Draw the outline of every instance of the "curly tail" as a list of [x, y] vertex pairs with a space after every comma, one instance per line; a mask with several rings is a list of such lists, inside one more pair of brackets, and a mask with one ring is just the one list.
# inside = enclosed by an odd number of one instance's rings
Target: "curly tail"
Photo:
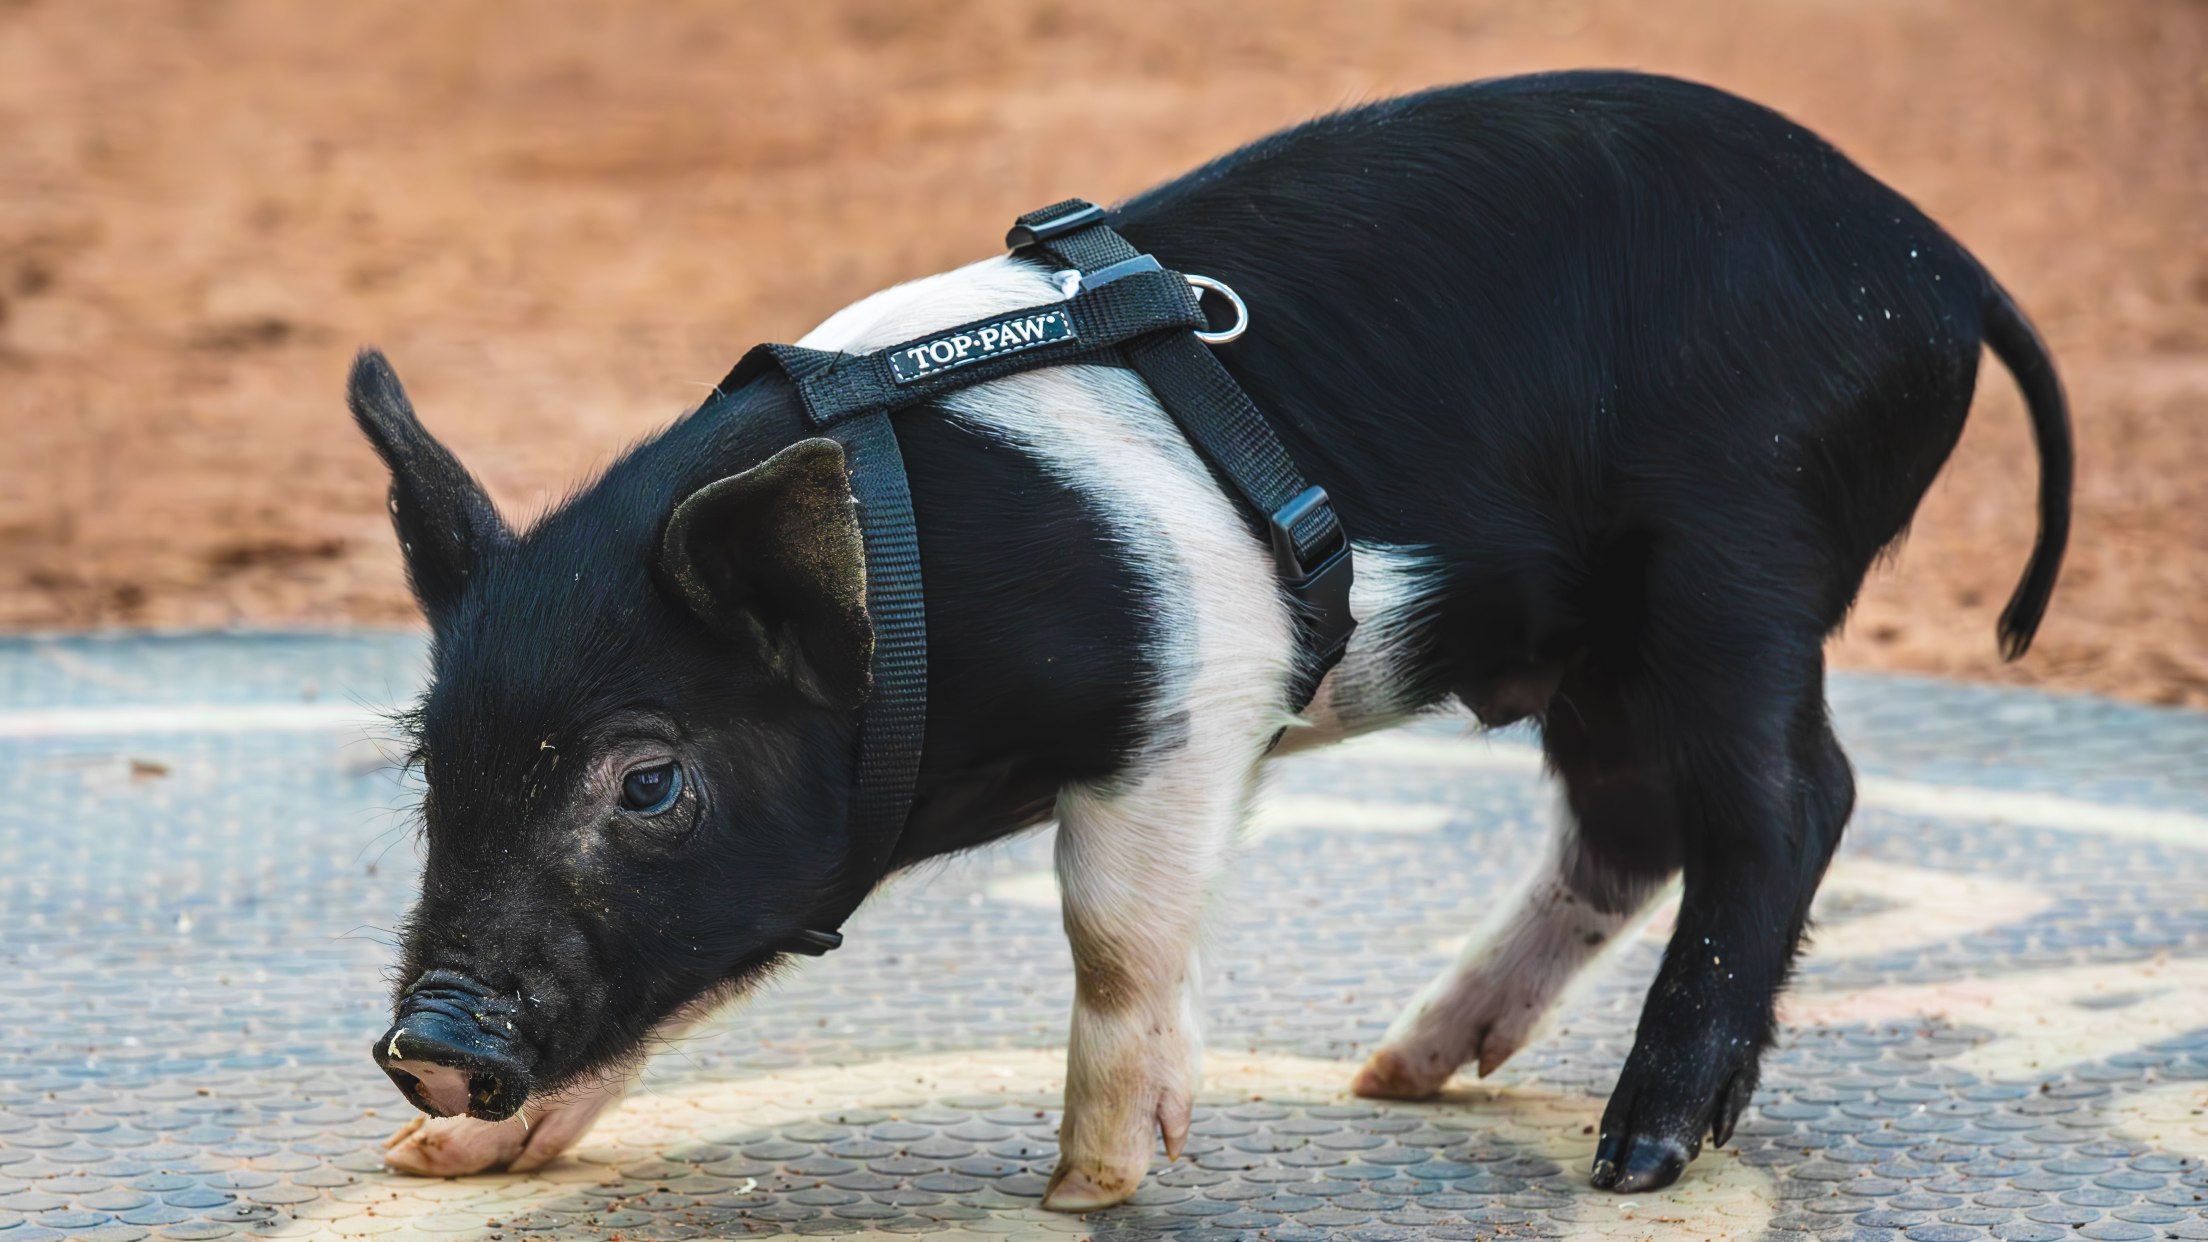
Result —
[[2003, 658], [2014, 661], [2026, 653], [2043, 618], [2059, 575], [2069, 535], [2074, 456], [2066, 396], [2045, 344], [2010, 295], [1988, 275], [1982, 311], [1986, 343], [2012, 375], [2027, 405], [2040, 463], [2038, 534], [2027, 567], [2000, 617], [1998, 627]]

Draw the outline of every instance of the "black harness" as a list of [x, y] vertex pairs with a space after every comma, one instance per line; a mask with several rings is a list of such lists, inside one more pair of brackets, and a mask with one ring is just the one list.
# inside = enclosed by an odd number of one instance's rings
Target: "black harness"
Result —
[[[1244, 330], [1248, 314], [1232, 291], [1215, 280], [1172, 272], [1110, 229], [1101, 207], [1071, 198], [1022, 216], [1006, 237], [1011, 251], [1055, 264], [1064, 300], [983, 319], [860, 356], [769, 343], [751, 350], [721, 387], [724, 392], [774, 370], [793, 383], [809, 424], [845, 447], [866, 557], [866, 600], [874, 631], [868, 698], [861, 709], [855, 789], [848, 814], [850, 834], [872, 875], [885, 873], [910, 816], [926, 720], [926, 639], [920, 554], [907, 477], [891, 416], [960, 389], [1023, 371], [1078, 362], [1129, 367], [1143, 379], [1272, 549], [1281, 584], [1295, 602], [1300, 656], [1289, 708], [1301, 712], [1342, 654], [1356, 623], [1350, 611], [1351, 547], [1324, 490], [1309, 484], [1258, 410], [1210, 350]], [[1239, 319], [1227, 332], [1210, 333], [1197, 289], [1214, 290], [1232, 302]], [[837, 930], [805, 930], [783, 948], [816, 956], [841, 944]]]

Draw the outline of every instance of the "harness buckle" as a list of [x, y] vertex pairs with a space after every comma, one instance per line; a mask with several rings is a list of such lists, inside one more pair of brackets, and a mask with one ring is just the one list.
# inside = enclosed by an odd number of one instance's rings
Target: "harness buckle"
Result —
[[1099, 289], [1127, 277], [1150, 272], [1163, 272], [1163, 266], [1150, 254], [1140, 254], [1134, 257], [1085, 274], [1076, 269], [1066, 269], [1053, 273], [1052, 281], [1064, 296], [1070, 299], [1081, 291]]
[[1044, 243], [1102, 222], [1106, 214], [1102, 208], [1091, 203], [1081, 208], [1049, 220], [1035, 223], [1020, 222], [1011, 228], [1006, 237], [1006, 248], [1012, 250]]
[[1307, 558], [1297, 550], [1294, 527], [1319, 509], [1331, 510], [1331, 501], [1324, 489], [1313, 484], [1268, 516], [1270, 539], [1281, 583], [1303, 608], [1304, 619], [1319, 650], [1330, 655], [1344, 646], [1357, 623], [1349, 608], [1353, 573], [1350, 543], [1338, 519], [1333, 525], [1333, 537]]

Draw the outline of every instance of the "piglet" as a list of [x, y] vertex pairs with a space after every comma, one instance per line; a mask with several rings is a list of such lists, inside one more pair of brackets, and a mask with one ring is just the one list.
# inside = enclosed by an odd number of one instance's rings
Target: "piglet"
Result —
[[[391, 513], [433, 641], [433, 678], [412, 720], [426, 788], [423, 890], [404, 931], [392, 1027], [374, 1040], [375, 1060], [423, 1113], [388, 1149], [392, 1166], [429, 1175], [538, 1167], [578, 1140], [659, 1036], [741, 992], [896, 870], [1051, 820], [1075, 981], [1060, 1161], [1045, 1204], [1080, 1211], [1127, 1199], [1157, 1150], [1180, 1152], [1198, 1085], [1197, 932], [1267, 758], [1456, 706], [1492, 724], [1532, 716], [1562, 795], [1552, 839], [1497, 931], [1441, 972], [1349, 1081], [1364, 1096], [1421, 1099], [1467, 1064], [1486, 1075], [1523, 1047], [1561, 989], [1683, 871], [1679, 919], [1600, 1127], [1591, 1179], [1623, 1193], [1664, 1186], [1748, 1108], [1808, 907], [1854, 804], [1852, 772], [1826, 717], [1823, 650], [1877, 557], [1900, 537], [1965, 424], [1983, 344], [2015, 375], [2040, 449], [2037, 547], [1999, 626], [2007, 654], [2023, 654], [2049, 601], [2067, 537], [2072, 454], [2063, 395], [2046, 351], [2008, 294], [1940, 227], [1814, 135], [1754, 103], [1673, 79], [1589, 71], [1471, 83], [1349, 110], [1275, 135], [1117, 207], [1110, 225], [1170, 268], [1225, 280], [1250, 307], [1249, 331], [1217, 352], [1354, 538], [1356, 639], [1305, 710], [1292, 710], [1298, 630], [1268, 549], [1146, 386], [1107, 355], [975, 384], [897, 416], [924, 566], [930, 707], [915, 804], [893, 858], [878, 866], [845, 825], [874, 633], [847, 452], [809, 429], [789, 381], [772, 373], [717, 393], [524, 531], [509, 527], [457, 459], [422, 427], [386, 360], [367, 352], [352, 372], [350, 408], [391, 473]], [[801, 344], [859, 354], [1066, 296], [1047, 264], [1016, 253], [887, 290], [835, 314]]]

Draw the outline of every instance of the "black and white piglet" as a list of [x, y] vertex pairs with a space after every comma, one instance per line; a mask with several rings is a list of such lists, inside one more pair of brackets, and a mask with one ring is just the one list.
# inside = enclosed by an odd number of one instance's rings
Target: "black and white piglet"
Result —
[[[1800, 126], [1717, 90], [1661, 78], [1592, 71], [1473, 83], [1354, 109], [1270, 137], [1118, 207], [1112, 226], [1173, 269], [1221, 277], [1248, 301], [1252, 330], [1218, 352], [1355, 538], [1357, 638], [1282, 745], [1295, 634], [1270, 556], [1148, 389], [1123, 369], [1062, 365], [985, 383], [897, 417], [924, 557], [931, 703], [917, 802], [892, 870], [1052, 820], [1077, 986], [1054, 1209], [1094, 1209], [1132, 1194], [1159, 1139], [1178, 1152], [1198, 1084], [1197, 931], [1266, 758], [1460, 703], [1489, 723], [1534, 716], [1563, 799], [1547, 856], [1506, 922], [1419, 995], [1353, 1082], [1361, 1095], [1421, 1098], [1469, 1063], [1486, 1074], [1519, 1050], [1567, 980], [1683, 872], [1678, 922], [1600, 1128], [1593, 1182], [1627, 1192], [1673, 1181], [1707, 1138], [1723, 1144], [1750, 1098], [1807, 910], [1853, 806], [1852, 773], [1827, 721], [1822, 651], [1876, 557], [1899, 537], [1962, 429], [1985, 343], [2022, 386], [2040, 451], [2039, 540], [1999, 629], [2008, 656], [2024, 652], [2051, 596], [2067, 535], [2072, 453], [2062, 392], [2046, 351], [2007, 293], [1935, 223]], [[430, 1120], [395, 1141], [391, 1164], [424, 1174], [535, 1167], [573, 1144], [622, 1087], [650, 1039], [761, 977], [793, 933], [848, 907], [883, 876], [857, 864], [844, 824], [869, 639], [863, 560], [842, 452], [808, 436], [788, 381], [768, 376], [707, 401], [524, 532], [508, 527], [461, 464], [422, 428], [383, 358], [366, 353], [351, 377], [351, 409], [393, 473], [391, 503], [412, 583], [434, 631], [434, 677], [416, 716], [428, 848], [421, 897], [405, 928], [396, 1019], [377, 1056]], [[1043, 266], [1006, 256], [887, 290], [834, 315], [803, 344], [857, 353], [1060, 296]], [[668, 557], [686, 558], [704, 594], [670, 585]], [[721, 482], [672, 532], [672, 511]]]

